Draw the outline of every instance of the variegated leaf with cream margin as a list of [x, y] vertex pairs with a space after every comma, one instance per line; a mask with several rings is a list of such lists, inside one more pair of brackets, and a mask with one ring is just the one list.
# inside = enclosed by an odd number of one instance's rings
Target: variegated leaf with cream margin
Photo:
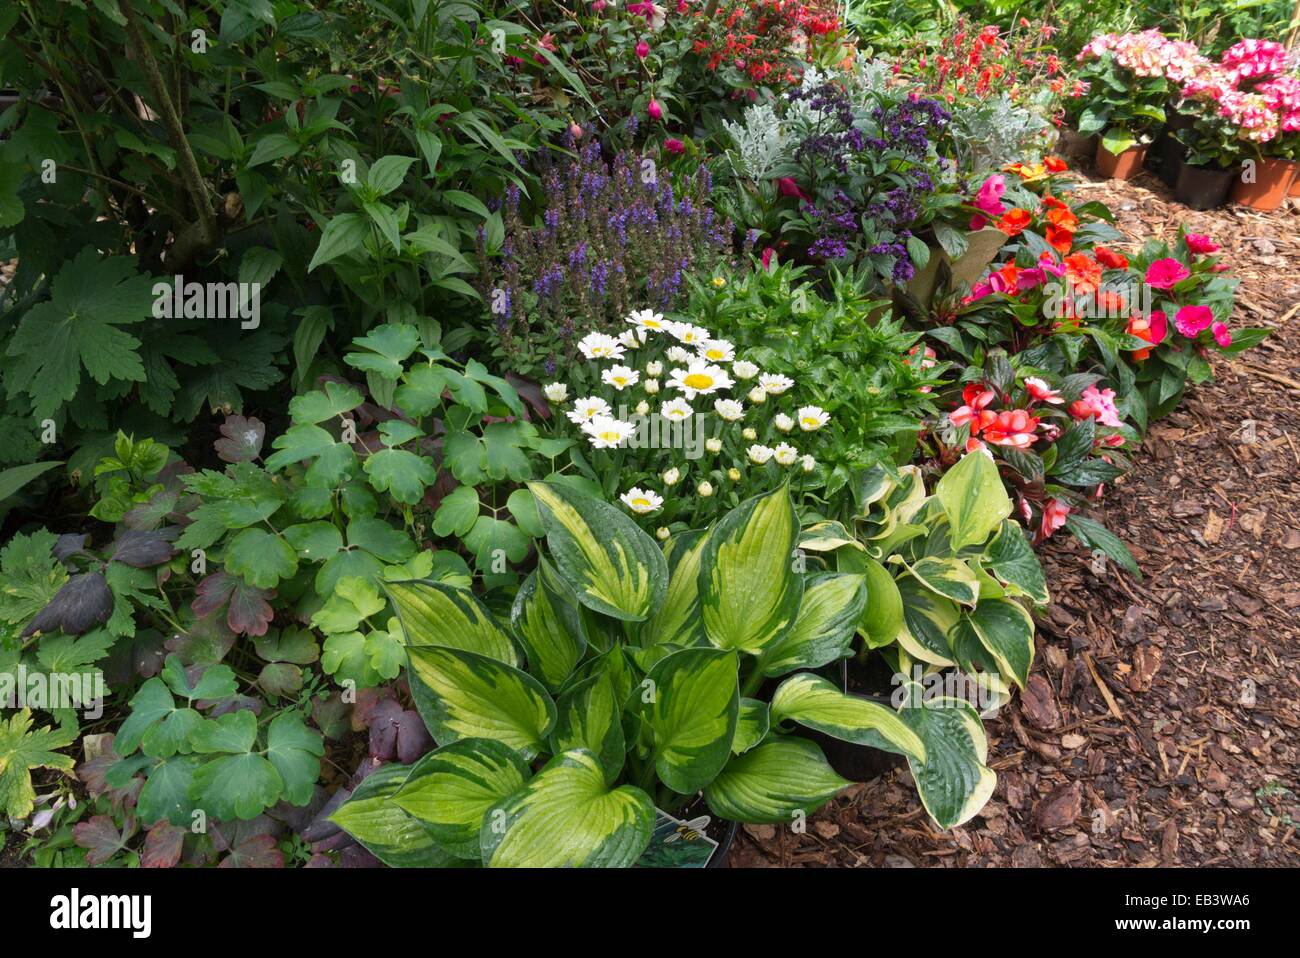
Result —
[[486, 810], [524, 785], [530, 774], [528, 766], [516, 751], [498, 741], [478, 738], [461, 740], [441, 747], [419, 759], [410, 769], [405, 781], [392, 797], [393, 803], [422, 822], [436, 843], [448, 852], [460, 858], [477, 860], [481, 854], [479, 832]]
[[865, 548], [840, 522], [829, 520], [815, 523], [804, 528], [801, 533], [798, 544], [799, 548], [809, 551], [820, 552], [832, 552], [842, 547], [852, 548], [864, 552]]
[[648, 793], [629, 785], [610, 790], [599, 762], [587, 750], [575, 749], [556, 755], [525, 786], [486, 812], [480, 836], [482, 861], [490, 867], [628, 867], [636, 862], [650, 842], [655, 818], [654, 804]]
[[1018, 602], [1008, 599], [985, 599], [968, 616], [980, 641], [999, 666], [997, 671], [1023, 689], [1027, 681], [1034, 654], [1034, 625], [1032, 617]]
[[429, 827], [396, 804], [393, 799], [412, 771], [404, 765], [386, 764], [372, 771], [329, 818], [389, 867], [447, 867], [461, 862], [437, 844]]
[[668, 580], [667, 564], [657, 543], [616, 507], [556, 482], [528, 482], [528, 488], [535, 498], [551, 557], [581, 603], [594, 611], [625, 621], [642, 621], [653, 615], [662, 603]]
[[904, 624], [903, 602], [897, 584], [886, 568], [876, 559], [864, 558], [863, 569], [867, 584], [867, 600], [859, 630], [865, 634], [866, 645], [872, 649], [893, 643]]
[[[922, 740], [926, 750], [925, 762], [908, 756], [909, 768], [924, 806], [935, 823], [946, 829], [961, 825], [980, 811], [990, 798], [996, 784], [996, 775], [987, 765], [987, 739], [977, 712], [963, 699], [935, 696], [919, 705], [909, 703], [898, 714]], [[910, 689], [911, 703], [923, 697], [919, 686], [913, 683]]]
[[692, 648], [673, 653], [660, 661], [647, 674], [643, 688], [647, 691], [638, 699], [639, 711], [651, 741], [651, 757], [660, 780], [674, 791], [684, 794], [695, 792], [714, 778], [727, 762], [735, 735], [740, 699], [738, 681], [738, 655], [733, 652], [709, 648]]
[[700, 563], [707, 537], [704, 530], [691, 530], [673, 536], [663, 545], [670, 576], [664, 600], [655, 615], [639, 628], [645, 644], [667, 643], [682, 646], [705, 644], [706, 638], [700, 608], [699, 572]]
[[1004, 520], [995, 539], [991, 542], [985, 553], [985, 568], [1006, 587], [1018, 590], [1012, 594], [1023, 594], [1039, 605], [1046, 605], [1050, 598], [1041, 564], [1029, 543], [1021, 526], [1012, 520]]
[[770, 729], [769, 704], [760, 700], [749, 698], [741, 698], [736, 731], [731, 747], [732, 753], [736, 755], [742, 754], [760, 743], [767, 735]]
[[516, 595], [512, 608], [512, 627], [525, 651], [528, 662], [528, 671], [553, 692], [560, 688], [580, 661], [587, 645], [586, 630], [575, 597], [545, 558], [540, 558], [536, 569], [526, 579]]
[[418, 710], [435, 741], [442, 746], [461, 739], [481, 737], [496, 740], [518, 751], [527, 761], [544, 749], [556, 717], [554, 703], [539, 682], [526, 673], [483, 655], [449, 648], [410, 646], [408, 650], [411, 692]]
[[952, 551], [958, 551], [969, 545], [982, 545], [1011, 513], [1012, 504], [992, 457], [985, 450], [977, 450], [967, 454], [941, 477], [935, 489], [935, 495], [949, 518], [949, 539]]
[[956, 604], [932, 591], [909, 574], [903, 574], [896, 582], [903, 605], [903, 624], [896, 636], [898, 644], [912, 657], [934, 665], [955, 665], [947, 635], [959, 619], [960, 611]]
[[925, 556], [912, 563], [902, 563], [919, 583], [939, 595], [961, 605], [974, 606], [978, 600], [980, 591], [976, 576], [969, 566], [960, 558]]
[[770, 709], [771, 722], [775, 724], [790, 720], [835, 738], [856, 744], [878, 746], [878, 735], [894, 746], [892, 750], [924, 761], [926, 754], [924, 743], [893, 710], [864, 698], [843, 693], [826, 679], [808, 672], [802, 672], [785, 679], [773, 694]]
[[586, 749], [596, 757], [604, 770], [607, 784], [612, 784], [622, 773], [626, 756], [621, 699], [617, 696], [612, 678], [604, 672], [598, 672], [567, 687], [556, 700], [557, 720], [550, 739], [552, 753], [557, 753], [576, 748]]
[[719, 817], [743, 823], [789, 825], [801, 816], [808, 816], [852, 782], [838, 775], [829, 765], [819, 747], [808, 739], [770, 735], [762, 743], [732, 758], [725, 768], [703, 791], [710, 810]]
[[709, 533], [700, 564], [700, 588], [703, 623], [709, 641], [720, 649], [740, 650], [758, 656], [781, 638], [794, 624], [803, 591], [803, 576], [795, 572], [793, 554], [800, 529], [787, 485], [745, 501], [722, 518]]
[[489, 610], [470, 591], [431, 581], [384, 582], [381, 584], [397, 611], [408, 646], [437, 646], [461, 650], [486, 656], [510, 666], [519, 665], [516, 649], [510, 638], [499, 626]]
[[793, 627], [761, 653], [757, 667], [768, 677], [780, 676], [799, 668], [816, 668], [850, 655], [852, 641], [866, 606], [866, 581], [865, 576], [851, 573], [821, 573], [808, 576], [805, 580], [802, 600]]

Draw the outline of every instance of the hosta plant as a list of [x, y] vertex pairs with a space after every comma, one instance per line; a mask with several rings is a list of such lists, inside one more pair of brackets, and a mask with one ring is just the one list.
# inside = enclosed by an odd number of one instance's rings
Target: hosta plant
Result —
[[992, 775], [984, 765], [985, 742], [971, 711], [915, 701], [899, 711], [843, 693], [811, 670], [846, 656], [867, 601], [868, 580], [861, 573], [805, 572], [794, 505], [785, 487], [749, 499], [708, 529], [679, 534], [660, 547], [617, 508], [579, 493], [567, 482], [530, 483], [546, 534], [547, 550], [516, 598], [509, 623], [497, 620], [471, 592], [437, 583], [390, 583], [387, 588], [405, 631], [412, 696], [439, 748], [410, 768], [380, 767], [334, 814], [334, 820], [383, 860], [394, 865], [625, 866], [634, 864], [649, 844], [656, 806], [672, 813], [702, 795], [713, 815], [739, 822], [789, 823], [818, 808], [849, 783], [831, 769], [816, 743], [794, 734], [799, 726], [905, 755], [938, 822], [951, 826], [985, 799]]

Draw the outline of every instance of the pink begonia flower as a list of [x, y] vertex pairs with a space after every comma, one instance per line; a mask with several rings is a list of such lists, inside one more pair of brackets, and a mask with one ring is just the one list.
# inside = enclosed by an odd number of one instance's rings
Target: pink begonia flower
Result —
[[673, 138], [669, 138], [664, 141], [664, 148], [668, 153], [675, 154], [684, 154], [685, 150], [685, 144], [679, 139]]
[[1165, 258], [1153, 262], [1146, 271], [1145, 280], [1147, 284], [1157, 289], [1168, 290], [1177, 283], [1191, 275], [1190, 270], [1178, 260], [1173, 258]]
[[1044, 506], [1040, 532], [1041, 538], [1047, 538], [1064, 526], [1071, 507], [1057, 499], [1049, 499]]
[[662, 119], [662, 109], [657, 100], [652, 99], [649, 103], [647, 109], [648, 116], [653, 120], [657, 121]]
[[1206, 305], [1188, 305], [1180, 308], [1176, 314], [1174, 322], [1179, 333], [1188, 338], [1194, 338], [1202, 331], [1210, 326], [1214, 319], [1212, 310]]
[[1220, 322], [1216, 322], [1211, 327], [1213, 335], [1218, 345], [1222, 348], [1226, 349], [1232, 344], [1232, 337], [1230, 332], [1224, 323]]
[[1219, 250], [1220, 246], [1212, 241], [1207, 235], [1201, 234], [1188, 233], [1184, 237], [1190, 252], [1197, 254], [1211, 254]]
[[1150, 341], [1153, 345], [1157, 345], [1163, 341], [1167, 333], [1168, 325], [1166, 314], [1162, 311], [1156, 310], [1151, 313], [1149, 319], [1149, 330], [1152, 337]]
[[648, 55], [650, 51], [649, 44], [643, 40], [637, 43], [635, 47], [635, 53], [638, 58], [645, 59]]
[[[995, 174], [988, 177], [981, 186], [972, 204], [990, 216], [999, 216], [1006, 212], [1006, 207], [999, 201], [1005, 190], [1005, 180], [1001, 175]], [[970, 222], [970, 230], [977, 230], [982, 229], [989, 223], [985, 216], [975, 215]]]

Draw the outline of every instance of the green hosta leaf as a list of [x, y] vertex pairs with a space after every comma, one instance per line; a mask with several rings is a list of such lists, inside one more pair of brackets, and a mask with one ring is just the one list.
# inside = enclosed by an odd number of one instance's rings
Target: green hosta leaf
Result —
[[657, 544], [628, 517], [608, 503], [577, 492], [566, 485], [549, 482], [531, 482], [527, 485], [537, 502], [539, 515], [546, 530], [548, 548], [557, 567], [582, 604], [597, 612], [625, 621], [644, 621], [661, 606], [667, 586], [667, 564]]
[[396, 501], [409, 505], [419, 502], [426, 488], [436, 480], [437, 474], [429, 458], [401, 449], [383, 449], [366, 458], [363, 467], [373, 487], [380, 491], [388, 491]]
[[841, 790], [852, 783], [835, 773], [816, 744], [806, 739], [776, 736], [733, 758], [704, 792], [708, 806], [715, 815], [733, 821], [756, 824], [789, 824], [812, 813]]
[[14, 818], [26, 818], [34, 809], [35, 795], [30, 773], [32, 769], [46, 768], [69, 772], [73, 769], [73, 759], [54, 751], [72, 744], [76, 737], [76, 732], [65, 728], [43, 728], [32, 731], [31, 710], [24, 708], [11, 716], [7, 723], [0, 717], [0, 811]]
[[537, 569], [527, 577], [516, 596], [512, 611], [512, 627], [527, 655], [529, 671], [552, 691], [558, 690], [575, 668], [587, 646], [586, 632], [576, 600], [551, 566], [542, 558]]
[[1050, 600], [1041, 564], [1032, 549], [1020, 524], [1006, 519], [985, 554], [985, 568], [1004, 585], [1013, 587], [1039, 605], [1046, 605]]
[[487, 812], [480, 836], [483, 862], [491, 867], [631, 867], [649, 844], [655, 817], [653, 802], [645, 792], [628, 785], [609, 790], [599, 763], [587, 750], [572, 750], [556, 756], [520, 790]]
[[898, 751], [921, 759], [925, 757], [924, 745], [892, 709], [864, 698], [843, 693], [826, 679], [804, 671], [787, 679], [773, 693], [770, 709], [772, 723], [790, 720], [838, 739], [861, 745], [876, 746], [881, 736]]
[[290, 578], [296, 573], [298, 564], [296, 551], [289, 543], [272, 533], [259, 528], [247, 528], [234, 537], [226, 547], [225, 566], [227, 571], [240, 577], [252, 587], [267, 589], [276, 588], [282, 579]]
[[1006, 599], [986, 599], [968, 616], [981, 642], [996, 662], [1001, 673], [1023, 689], [1027, 680], [1034, 653], [1034, 626], [1032, 618], [1019, 603]]
[[543, 687], [532, 677], [493, 658], [450, 648], [412, 646], [408, 648], [410, 687], [418, 709], [435, 740], [440, 746], [465, 738], [481, 737], [497, 740], [521, 753], [529, 761], [542, 750], [555, 722], [555, 706]]
[[709, 641], [719, 648], [739, 650], [758, 655], [777, 642], [793, 624], [802, 598], [803, 578], [793, 570], [793, 555], [800, 527], [786, 486], [775, 491], [749, 499], [727, 514], [710, 532], [700, 562], [700, 585], [702, 618]]
[[391, 867], [446, 867], [458, 860], [434, 843], [430, 827], [396, 804], [393, 798], [407, 780], [411, 770], [402, 765], [391, 764], [381, 766], [365, 778], [344, 804], [329, 817], [380, 860]]
[[926, 556], [907, 566], [915, 580], [928, 589], [945, 598], [963, 605], [974, 606], [979, 596], [979, 584], [975, 575], [964, 561], [951, 557]]
[[904, 623], [896, 637], [897, 642], [913, 657], [935, 665], [955, 665], [947, 637], [953, 626], [959, 619], [960, 611], [957, 605], [931, 591], [910, 575], [905, 575], [896, 581], [903, 604]]
[[425, 756], [411, 767], [409, 776], [391, 799], [397, 806], [420, 820], [438, 845], [460, 858], [478, 859], [481, 853], [479, 833], [485, 814], [490, 807], [514, 793], [526, 783], [530, 774], [527, 764], [513, 750], [497, 741], [479, 738], [462, 740], [442, 747]]
[[650, 643], [662, 643], [684, 646], [700, 645], [707, 641], [700, 610], [699, 569], [707, 537], [703, 531], [689, 531], [672, 537], [664, 545], [664, 552], [670, 575], [665, 597], [657, 612], [642, 628], [642, 633]]
[[386, 582], [383, 587], [394, 604], [409, 646], [436, 646], [476, 653], [512, 666], [518, 665], [516, 650], [508, 635], [501, 629], [488, 609], [470, 591], [435, 582], [411, 582]]
[[953, 551], [957, 551], [969, 545], [981, 545], [1011, 512], [1012, 505], [992, 458], [981, 449], [967, 454], [939, 480], [935, 492], [949, 519], [949, 537]]
[[674, 653], [661, 660], [648, 672], [639, 711], [652, 737], [653, 759], [660, 780], [675, 791], [686, 794], [697, 791], [714, 778], [727, 762], [734, 737], [739, 708], [738, 657], [735, 652], [706, 648], [693, 648]]
[[943, 829], [955, 827], [972, 818], [989, 799], [996, 784], [996, 774], [987, 767], [987, 740], [975, 709], [962, 699], [940, 697], [920, 705], [905, 707], [899, 714], [925, 744], [926, 762], [909, 757], [908, 764], [923, 804], [933, 820]]
[[291, 804], [299, 806], [306, 805], [311, 799], [315, 784], [320, 775], [320, 759], [324, 752], [323, 739], [320, 733], [312, 730], [306, 726], [300, 713], [294, 710], [287, 710], [277, 714], [268, 727], [266, 757], [279, 774], [283, 784], [282, 798]]
[[604, 770], [607, 784], [612, 784], [622, 774], [626, 752], [621, 704], [610, 676], [600, 671], [570, 686], [558, 699], [556, 725], [550, 739], [552, 752], [557, 754], [572, 749], [585, 749], [593, 754]]
[[867, 582], [867, 601], [860, 624], [861, 628], [865, 633], [868, 647], [876, 648], [891, 644], [904, 626], [903, 602], [897, 584], [886, 568], [878, 560], [867, 558], [863, 562], [863, 569]]
[[767, 735], [770, 729], [769, 703], [749, 698], [741, 698], [735, 736], [731, 745], [731, 752], [735, 755], [742, 754], [760, 743]]
[[793, 627], [764, 652], [761, 662], [763, 674], [770, 677], [782, 675], [799, 668], [816, 668], [850, 655], [852, 639], [858, 627], [866, 605], [866, 576], [850, 573], [825, 573], [810, 576], [806, 579], [802, 601]]

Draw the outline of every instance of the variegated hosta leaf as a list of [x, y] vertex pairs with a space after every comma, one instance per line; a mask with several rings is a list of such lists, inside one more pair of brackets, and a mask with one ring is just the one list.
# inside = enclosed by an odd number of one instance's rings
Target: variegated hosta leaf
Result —
[[824, 573], [808, 576], [805, 581], [803, 597], [793, 627], [768, 648], [759, 659], [763, 674], [770, 677], [782, 675], [799, 668], [815, 668], [848, 656], [851, 652], [851, 644], [866, 605], [866, 580], [864, 575], [848, 573]]
[[531, 481], [528, 486], [536, 501], [541, 522], [546, 531], [548, 548], [558, 569], [582, 603], [597, 612], [625, 621], [642, 621], [653, 615], [663, 601], [668, 578], [666, 561], [656, 542], [616, 507], [557, 483]]
[[408, 650], [411, 691], [418, 710], [435, 741], [441, 746], [466, 738], [484, 737], [498, 741], [521, 753], [525, 760], [530, 760], [542, 750], [555, 722], [555, 706], [543, 687], [529, 675], [489, 657], [449, 648], [410, 646]]
[[621, 645], [616, 645], [607, 651], [595, 656], [588, 657], [579, 667], [566, 685], [571, 688], [580, 681], [595, 675], [606, 675], [613, 685], [617, 701], [626, 703], [638, 678], [632, 665], [628, 660], [628, 654]]
[[1011, 514], [1012, 506], [992, 457], [982, 449], [967, 454], [941, 478], [936, 487], [936, 495], [950, 520], [949, 537], [952, 549], [956, 551], [970, 545], [983, 544], [992, 532]]
[[460, 858], [477, 860], [480, 855], [479, 832], [486, 810], [524, 785], [529, 776], [528, 766], [516, 751], [497, 741], [479, 738], [459, 740], [424, 756], [412, 766], [405, 781], [391, 799], [396, 805], [422, 822], [436, 843], [450, 853]]
[[[937, 697], [920, 705], [909, 705], [898, 713], [924, 743], [926, 751], [925, 763], [909, 757], [909, 767], [924, 806], [934, 821], [943, 829], [955, 827], [970, 819], [986, 804], [996, 784], [996, 774], [987, 767], [987, 740], [977, 713], [968, 702], [958, 698]], [[914, 702], [919, 696], [919, 690], [913, 697]]]
[[899, 482], [889, 492], [884, 500], [885, 505], [893, 514], [897, 522], [903, 524], [911, 523], [914, 518], [926, 504], [928, 499], [921, 470], [916, 466], [904, 466], [899, 469]]
[[741, 698], [738, 718], [735, 735], [731, 747], [732, 754], [737, 755], [742, 754], [760, 743], [766, 736], [770, 729], [769, 707], [767, 702], [749, 698]]
[[749, 824], [790, 824], [812, 813], [841, 790], [852, 783], [835, 773], [816, 744], [808, 739], [770, 736], [766, 741], [734, 758], [703, 792], [710, 810], [721, 818]]
[[1031, 615], [1018, 603], [1009, 599], [990, 599], [981, 602], [969, 617], [977, 634], [985, 648], [997, 663], [999, 672], [1023, 689], [1027, 680], [1034, 653], [1034, 625]]
[[699, 567], [707, 537], [703, 530], [693, 530], [673, 536], [663, 546], [670, 574], [669, 582], [664, 600], [658, 611], [640, 630], [646, 645], [667, 643], [685, 647], [704, 643], [706, 639], [700, 610]]
[[557, 699], [557, 722], [550, 738], [552, 753], [558, 753], [576, 748], [585, 749], [595, 756], [604, 770], [607, 784], [612, 784], [623, 771], [626, 752], [622, 721], [622, 699], [618, 698], [611, 677], [604, 673], [597, 673], [567, 688]]
[[511, 666], [518, 665], [517, 653], [508, 635], [499, 627], [491, 613], [470, 591], [435, 582], [423, 581], [382, 583], [395, 608], [409, 646], [438, 646], [462, 650], [486, 656]]
[[959, 607], [927, 588], [909, 574], [904, 574], [896, 582], [903, 604], [903, 624], [897, 635], [898, 644], [912, 657], [931, 664], [942, 665], [955, 665], [947, 636], [959, 617]]
[[895, 747], [889, 750], [924, 759], [926, 753], [922, 742], [893, 710], [864, 698], [843, 693], [826, 679], [806, 671], [787, 678], [774, 692], [770, 709], [773, 724], [790, 720], [838, 739], [861, 745], [879, 747], [879, 736]]
[[1006, 520], [985, 554], [985, 568], [1004, 585], [1014, 587], [1038, 605], [1046, 605], [1050, 600], [1043, 571], [1037, 556], [1032, 549], [1021, 526], [1012, 520]]
[[638, 700], [639, 712], [652, 738], [654, 762], [659, 779], [672, 790], [685, 794], [695, 792], [712, 780], [727, 762], [735, 735], [739, 705], [737, 653], [710, 648], [690, 648], [673, 654], [660, 661], [648, 674]]
[[843, 547], [847, 547], [864, 552], [864, 546], [840, 522], [828, 520], [816, 523], [803, 529], [800, 536], [798, 546], [802, 549], [815, 552], [831, 552]]
[[370, 773], [330, 818], [380, 860], [391, 867], [446, 867], [460, 861], [436, 844], [429, 828], [395, 803], [393, 797], [406, 780], [411, 770], [405, 766], [389, 763]]
[[803, 575], [795, 573], [792, 556], [800, 529], [788, 489], [784, 486], [774, 491], [745, 501], [720, 520], [709, 534], [701, 560], [700, 586], [703, 621], [709, 641], [719, 648], [739, 650], [758, 655], [780, 638], [793, 624], [802, 597]]
[[649, 845], [655, 818], [653, 801], [645, 792], [628, 784], [610, 791], [599, 763], [591, 753], [577, 748], [556, 756], [524, 787], [486, 812], [480, 836], [483, 862], [491, 867], [630, 867]]
[[536, 570], [527, 577], [516, 596], [512, 609], [512, 626], [526, 653], [529, 671], [552, 691], [559, 689], [579, 662], [586, 647], [586, 633], [576, 600], [550, 564], [541, 559]]
[[877, 648], [893, 643], [904, 624], [903, 602], [897, 585], [893, 577], [878, 560], [867, 558], [864, 562], [864, 572], [867, 584], [867, 600], [860, 624], [869, 648]]
[[974, 607], [979, 597], [979, 582], [967, 564], [959, 558], [926, 556], [907, 566], [913, 577], [927, 588], [941, 596], [959, 604]]
[[850, 481], [850, 489], [860, 515], [867, 515], [872, 505], [886, 497], [897, 485], [897, 481], [884, 466], [878, 464], [856, 471]]

